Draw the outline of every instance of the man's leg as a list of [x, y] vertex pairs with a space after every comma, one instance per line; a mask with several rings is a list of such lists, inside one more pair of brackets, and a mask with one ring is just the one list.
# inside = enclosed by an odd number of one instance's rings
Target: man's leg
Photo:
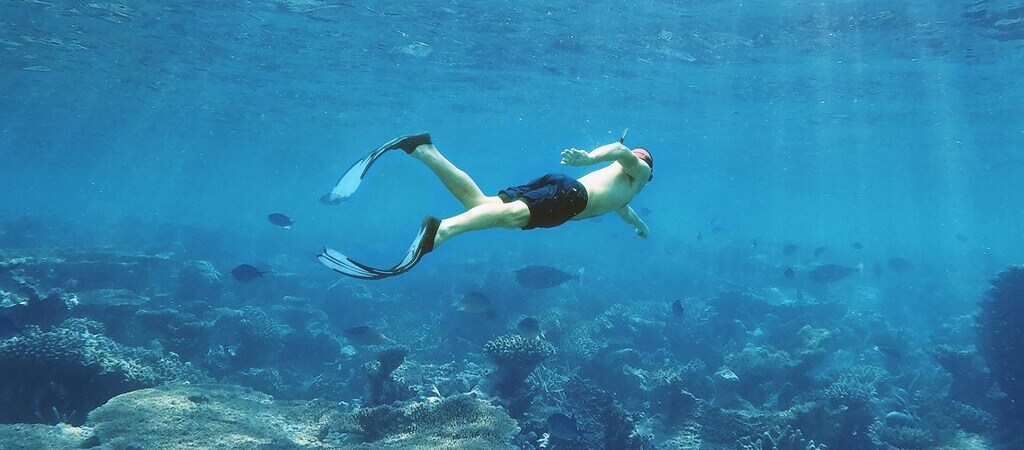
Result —
[[515, 201], [508, 203], [502, 203], [484, 203], [471, 208], [464, 213], [442, 220], [434, 240], [434, 248], [450, 238], [466, 232], [494, 228], [521, 228], [527, 225], [530, 218], [530, 212], [528, 206], [523, 201]]
[[458, 168], [449, 161], [431, 144], [419, 145], [411, 155], [426, 165], [440, 179], [443, 184], [464, 206], [468, 210], [483, 204], [494, 203], [502, 203], [498, 197], [486, 196], [472, 179], [463, 171]]

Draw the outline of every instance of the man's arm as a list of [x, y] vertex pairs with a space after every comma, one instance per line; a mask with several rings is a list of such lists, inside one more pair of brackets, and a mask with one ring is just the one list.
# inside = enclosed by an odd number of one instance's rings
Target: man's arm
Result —
[[636, 213], [631, 207], [627, 205], [617, 210], [618, 215], [627, 223], [635, 227], [637, 235], [645, 239], [649, 234], [650, 230], [646, 224]]
[[563, 150], [561, 163], [564, 165], [575, 166], [586, 166], [605, 162], [618, 161], [628, 173], [636, 178], [648, 179], [649, 174], [639, 173], [645, 170], [646, 166], [640, 163], [640, 159], [631, 152], [629, 148], [618, 142], [614, 142], [597, 148], [590, 152], [574, 148]]

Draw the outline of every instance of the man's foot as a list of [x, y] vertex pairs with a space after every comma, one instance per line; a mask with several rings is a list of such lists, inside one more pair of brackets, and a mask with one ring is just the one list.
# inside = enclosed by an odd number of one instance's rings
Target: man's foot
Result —
[[433, 249], [438, 230], [442, 220], [432, 216], [428, 216], [423, 219], [422, 226], [424, 232], [417, 248], [424, 254], [431, 252]]
[[397, 139], [392, 144], [387, 147], [387, 150], [400, 149], [404, 150], [408, 154], [412, 154], [418, 146], [432, 144], [432, 143], [429, 133], [423, 133], [414, 135], [404, 136]]

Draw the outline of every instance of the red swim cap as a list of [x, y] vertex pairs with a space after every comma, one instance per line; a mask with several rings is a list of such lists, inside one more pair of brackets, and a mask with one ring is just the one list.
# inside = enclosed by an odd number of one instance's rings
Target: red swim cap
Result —
[[653, 172], [653, 158], [648, 150], [641, 147], [638, 147], [631, 150], [631, 152], [639, 158], [645, 161], [652, 170]]

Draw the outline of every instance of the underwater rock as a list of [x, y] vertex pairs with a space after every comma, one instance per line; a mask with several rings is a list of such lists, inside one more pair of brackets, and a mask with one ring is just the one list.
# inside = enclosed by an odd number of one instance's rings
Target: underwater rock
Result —
[[93, 446], [89, 444], [93, 435], [91, 429], [61, 424], [54, 426], [38, 424], [0, 424], [0, 448], [7, 450], [71, 449], [82, 448], [89, 448]]
[[161, 387], [137, 390], [115, 397], [89, 414], [86, 426], [93, 428], [98, 443], [107, 448], [127, 448], [131, 446], [148, 450], [171, 449], [245, 449], [264, 448], [287, 449], [314, 449], [343, 448], [325, 441], [332, 426], [337, 424], [337, 415], [328, 404], [317, 402], [287, 402], [275, 401], [267, 395], [227, 385], [197, 384], [191, 385], [173, 384]]
[[527, 377], [540, 363], [555, 354], [555, 349], [551, 344], [543, 340], [526, 339], [516, 334], [510, 334], [501, 336], [486, 343], [483, 350], [484, 355], [498, 367], [496, 373], [495, 386], [498, 393], [503, 396], [509, 396], [520, 388]]
[[396, 448], [407, 449], [419, 448], [426, 449], [476, 449], [515, 450], [509, 441], [520, 431], [515, 421], [502, 410], [470, 394], [459, 394], [445, 398], [421, 402], [398, 408], [391, 406], [381, 406], [360, 409], [348, 417], [352, 426], [347, 432], [362, 436], [365, 445], [351, 448], [380, 449]]

